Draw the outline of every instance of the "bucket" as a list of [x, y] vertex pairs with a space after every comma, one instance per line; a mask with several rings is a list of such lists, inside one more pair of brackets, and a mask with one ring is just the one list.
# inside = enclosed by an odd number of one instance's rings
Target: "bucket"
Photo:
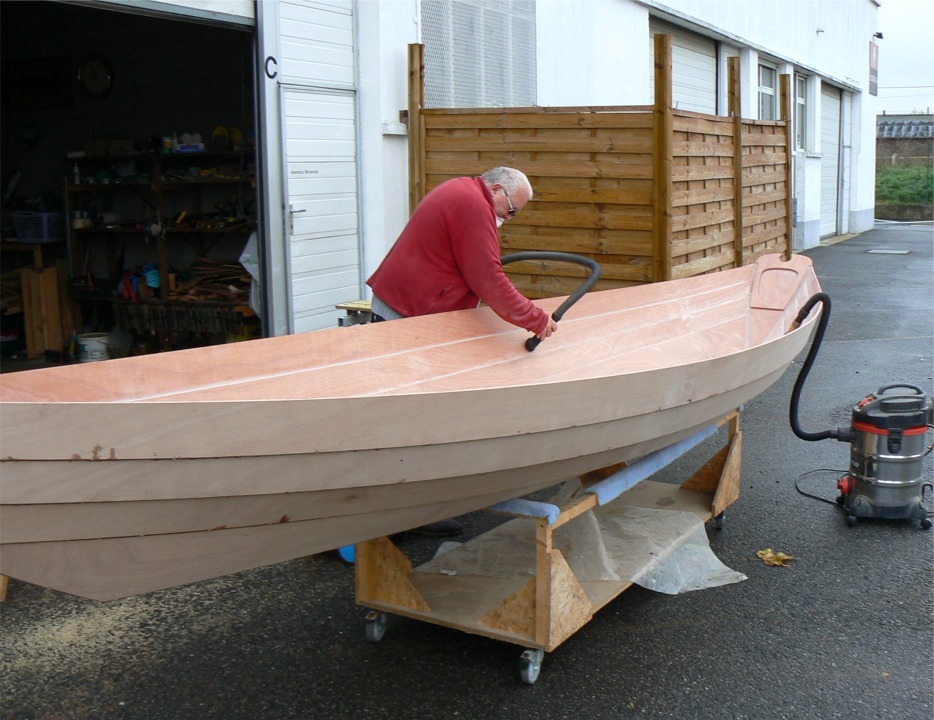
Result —
[[80, 362], [93, 362], [108, 359], [107, 345], [109, 338], [109, 333], [91, 333], [77, 336], [78, 356]]

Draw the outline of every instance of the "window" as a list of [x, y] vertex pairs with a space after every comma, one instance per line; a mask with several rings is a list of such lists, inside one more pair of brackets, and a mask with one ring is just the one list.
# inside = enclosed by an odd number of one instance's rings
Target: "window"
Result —
[[422, 40], [425, 47], [425, 105], [430, 108], [534, 106], [537, 95], [535, 0], [516, 0], [506, 3], [496, 0], [421, 0]]
[[759, 109], [758, 119], [763, 120], [773, 120], [778, 119], [777, 97], [776, 86], [777, 73], [776, 68], [759, 64], [759, 87], [758, 91]]
[[808, 142], [807, 125], [807, 77], [797, 74], [795, 76], [795, 105], [794, 116], [795, 150], [806, 150]]

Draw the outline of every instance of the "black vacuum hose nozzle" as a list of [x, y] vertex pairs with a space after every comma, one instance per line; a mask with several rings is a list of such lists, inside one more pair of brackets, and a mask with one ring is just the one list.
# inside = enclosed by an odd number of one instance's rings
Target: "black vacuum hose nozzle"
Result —
[[[580, 286], [550, 315], [556, 322], [560, 321], [567, 309], [579, 300], [586, 292], [590, 290], [600, 277], [600, 266], [594, 259], [570, 253], [547, 251], [528, 251], [502, 256], [501, 263], [505, 265], [512, 262], [523, 261], [548, 260], [574, 263], [589, 268], [590, 274]], [[534, 336], [526, 340], [525, 347], [531, 353], [541, 342], [541, 338]]]
[[808, 316], [817, 303], [822, 303], [822, 308], [817, 328], [808, 353], [797, 378], [792, 392], [789, 410], [789, 419], [792, 430], [799, 438], [808, 441], [818, 441], [830, 438], [836, 439], [842, 442], [849, 442], [852, 434], [850, 428], [839, 428], [813, 433], [805, 431], [800, 427], [798, 420], [798, 406], [802, 388], [819, 351], [830, 315], [831, 305], [830, 297], [826, 293], [821, 292], [811, 296], [801, 309], [791, 327], [792, 330], [798, 328]]

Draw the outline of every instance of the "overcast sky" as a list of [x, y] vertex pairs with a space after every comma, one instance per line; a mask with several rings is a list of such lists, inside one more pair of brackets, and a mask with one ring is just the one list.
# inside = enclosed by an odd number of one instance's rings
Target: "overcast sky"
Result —
[[879, 91], [877, 99], [877, 113], [897, 114], [915, 111], [934, 112], [934, 0], [881, 0], [878, 15], [878, 27], [884, 38], [876, 41], [879, 47]]

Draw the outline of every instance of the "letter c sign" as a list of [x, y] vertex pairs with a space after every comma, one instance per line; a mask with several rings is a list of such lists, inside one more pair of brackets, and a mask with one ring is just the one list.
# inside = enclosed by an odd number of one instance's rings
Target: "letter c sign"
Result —
[[266, 76], [270, 79], [275, 79], [278, 73], [277, 68], [277, 60], [272, 56], [268, 56], [265, 61], [265, 72]]

